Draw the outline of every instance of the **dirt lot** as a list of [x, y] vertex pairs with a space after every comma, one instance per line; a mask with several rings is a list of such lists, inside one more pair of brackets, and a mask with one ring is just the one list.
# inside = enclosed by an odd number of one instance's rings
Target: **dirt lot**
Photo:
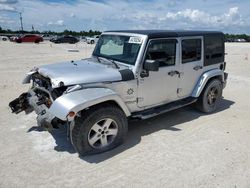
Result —
[[[21, 81], [25, 73], [36, 65], [46, 64], [61, 61], [84, 58], [90, 55], [93, 47], [82, 43], [75, 45], [57, 45], [48, 43], [34, 44], [18, 44], [7, 42], [0, 42], [0, 96], [1, 100], [0, 107], [0, 139], [0, 187], [8, 188], [15, 187], [120, 187], [195, 187], [246, 188], [250, 187], [250, 104], [249, 100], [250, 94], [250, 44], [232, 43], [226, 45], [227, 72], [229, 72], [229, 78], [227, 87], [224, 91], [224, 99], [218, 112], [211, 115], [204, 115], [188, 107], [174, 111], [146, 121], [130, 123], [127, 141], [121, 146], [109, 152], [94, 156], [79, 158], [67, 140], [65, 129], [61, 129], [52, 133], [45, 132], [36, 127], [35, 113], [26, 116], [22, 113], [18, 115], [11, 114], [8, 105], [9, 101], [18, 96], [21, 92], [26, 91], [28, 86], [21, 85]], [[79, 49], [79, 52], [68, 52], [68, 49]]]

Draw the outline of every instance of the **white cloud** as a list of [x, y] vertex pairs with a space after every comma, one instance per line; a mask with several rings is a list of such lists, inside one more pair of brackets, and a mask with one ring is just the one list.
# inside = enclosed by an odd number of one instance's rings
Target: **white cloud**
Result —
[[0, 4], [14, 4], [18, 2], [18, 0], [0, 0]]
[[47, 23], [47, 25], [52, 26], [61, 26], [59, 27], [64, 26], [66, 26], [64, 24], [64, 20], [58, 20], [54, 22], [50, 21]]
[[76, 16], [73, 12], [72, 14], [71, 12], [70, 17], [75, 18]]
[[[127, 29], [199, 29], [218, 30], [250, 32], [250, 25], [248, 17], [242, 13], [242, 7], [236, 6], [229, 9], [227, 6], [221, 7], [216, 6], [216, 11], [214, 11], [210, 8], [204, 9], [204, 2], [197, 2], [197, 6], [193, 2], [187, 5], [187, 2], [192, 0], [159, 0], [147, 1], [117, 0], [115, 3], [111, 0], [107, 0], [103, 3], [93, 1], [79, 0], [74, 3], [62, 3], [56, 2], [50, 3], [39, 0], [23, 0], [18, 2], [14, 5], [21, 11], [22, 9], [24, 26], [28, 28], [33, 24], [38, 30], [62, 30], [66, 28], [72, 30], [87, 30], [91, 29], [98, 30]], [[0, 3], [0, 9], [6, 9], [14, 11], [16, 10], [13, 5]], [[16, 24], [7, 25], [11, 28], [16, 29], [12, 27], [19, 27], [18, 19], [17, 17]], [[16, 0], [0, 0], [1, 1], [11, 2]], [[211, 2], [215, 2], [215, 0], [205, 2], [207, 5]], [[196, 7], [194, 8], [186, 8], [188, 7]]]
[[7, 4], [0, 4], [0, 11], [5, 11], [16, 12], [17, 11], [16, 8]]
[[64, 21], [62, 20], [58, 20], [57, 22], [56, 20], [56, 25], [63, 26], [64, 25]]
[[162, 15], [154, 13], [149, 13], [139, 12], [133, 15], [131, 15], [131, 19], [135, 19], [140, 20], [143, 24], [147, 26], [149, 25], [154, 26], [159, 25], [162, 27], [172, 25], [173, 29], [178, 29], [183, 28], [181, 29], [191, 28], [195, 29], [196, 28], [210, 28], [212, 29], [217, 28], [219, 29], [230, 26], [243, 26], [247, 24], [243, 19], [240, 13], [239, 12], [239, 8], [237, 7], [233, 7], [228, 10], [228, 12], [220, 15], [212, 15], [206, 12], [195, 9], [187, 9], [175, 12], [168, 12], [164, 15]]
[[14, 4], [15, 4], [19, 1], [15, 0], [0, 0], [0, 11], [15, 12], [17, 11], [15, 7], [11, 5]]
[[14, 20], [12, 20], [6, 17], [0, 15], [0, 24], [9, 24], [14, 23]]

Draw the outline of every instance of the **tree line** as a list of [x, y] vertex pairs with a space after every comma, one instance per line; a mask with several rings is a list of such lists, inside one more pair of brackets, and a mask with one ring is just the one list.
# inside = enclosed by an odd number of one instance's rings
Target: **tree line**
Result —
[[250, 36], [245, 34], [225, 34], [225, 36], [226, 40], [231, 39], [244, 39], [249, 42], [250, 42]]
[[58, 35], [60, 36], [63, 35], [82, 36], [89, 36], [100, 35], [101, 33], [101, 32], [96, 30], [82, 31], [76, 32], [78, 31], [65, 30], [61, 32], [49, 31], [42, 31], [44, 32], [36, 31], [31, 31], [23, 30], [25, 31], [15, 30], [17, 31], [8, 29], [2, 29], [0, 25], [0, 33], [3, 34], [28, 34], [26, 33], [33, 34], [41, 34]]
[[[29, 33], [36, 34], [44, 34], [57, 35], [61, 36], [62, 35], [82, 36], [89, 36], [100, 35], [101, 33], [100, 31], [92, 30], [86, 31], [82, 31], [76, 32], [78, 31], [65, 30], [61, 32], [49, 31], [42, 31], [44, 32], [36, 31], [26, 31], [28, 30], [21, 31], [19, 30], [15, 31], [8, 29], [2, 29], [0, 25], [0, 33], [5, 34], [25, 34]], [[250, 36], [245, 34], [225, 34], [226, 41], [228, 39], [245, 39], [245, 40], [250, 42]]]

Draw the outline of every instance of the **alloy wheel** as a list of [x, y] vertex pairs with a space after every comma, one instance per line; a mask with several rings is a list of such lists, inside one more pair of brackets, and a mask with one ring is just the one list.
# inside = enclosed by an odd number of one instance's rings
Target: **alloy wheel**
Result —
[[207, 103], [210, 105], [214, 105], [218, 97], [218, 93], [219, 93], [218, 89], [216, 87], [212, 87], [208, 92], [207, 97]]
[[90, 146], [94, 148], [99, 149], [106, 147], [112, 143], [115, 139], [117, 135], [118, 131], [118, 126], [114, 119], [109, 118], [105, 118], [95, 123], [91, 128], [88, 134], [88, 142]]

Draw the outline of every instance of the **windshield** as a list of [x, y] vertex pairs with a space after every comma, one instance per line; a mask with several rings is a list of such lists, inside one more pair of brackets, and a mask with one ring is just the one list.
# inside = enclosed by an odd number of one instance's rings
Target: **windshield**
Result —
[[102, 57], [113, 60], [132, 65], [135, 65], [135, 62], [142, 43], [142, 38], [140, 37], [130, 36], [110, 35], [102, 35], [100, 37], [96, 47], [93, 53], [94, 56]]

